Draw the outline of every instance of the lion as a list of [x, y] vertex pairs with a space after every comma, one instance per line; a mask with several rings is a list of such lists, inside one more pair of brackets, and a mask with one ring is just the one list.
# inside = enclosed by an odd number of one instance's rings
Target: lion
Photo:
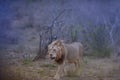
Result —
[[57, 40], [53, 41], [49, 46], [48, 44], [48, 54], [51, 59], [55, 61], [58, 65], [58, 69], [55, 76], [54, 75], [54, 79], [58, 80], [62, 77], [67, 74], [67, 72], [66, 67], [65, 69], [66, 64], [71, 63], [73, 63], [77, 69], [79, 66], [79, 64], [82, 59], [83, 55], [83, 46], [80, 42], [76, 42], [69, 44], [64, 43], [64, 41], [62, 40]]

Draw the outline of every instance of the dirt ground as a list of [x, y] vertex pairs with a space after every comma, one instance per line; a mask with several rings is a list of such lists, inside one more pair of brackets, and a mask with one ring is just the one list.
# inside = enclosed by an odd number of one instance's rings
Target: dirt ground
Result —
[[[57, 64], [55, 64], [52, 62], [48, 60], [43, 60], [35, 62], [32, 62], [32, 60], [28, 59], [22, 61], [21, 62], [20, 60], [18, 64], [10, 64], [6, 67], [2, 67], [4, 68], [0, 70], [3, 72], [3, 76], [7, 76], [3, 78], [5, 79], [3, 80], [53, 80], [53, 78], [56, 72], [57, 68]], [[88, 58], [86, 57], [81, 65], [78, 71], [79, 73], [79, 75], [73, 74], [75, 73], [70, 73], [61, 79], [62, 80], [120, 80], [120, 65], [119, 61], [106, 58], [102, 59]]]

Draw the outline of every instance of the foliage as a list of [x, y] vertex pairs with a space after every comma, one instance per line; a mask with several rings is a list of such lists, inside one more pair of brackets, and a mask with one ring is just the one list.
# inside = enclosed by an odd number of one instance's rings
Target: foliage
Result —
[[76, 28], [72, 28], [71, 31], [71, 38], [72, 42], [78, 41], [77, 40], [78, 35], [77, 37], [78, 32]]
[[111, 53], [111, 49], [109, 47], [109, 40], [108, 33], [105, 28], [106, 27], [102, 25], [100, 26], [95, 27], [95, 29], [89, 34], [91, 39], [91, 41], [89, 41], [89, 43], [91, 47], [92, 50], [91, 55], [99, 57], [109, 57]]
[[56, 67], [56, 65], [52, 64], [44, 64], [42, 65], [41, 66], [41, 67], [45, 67], [50, 68], [52, 69]]
[[33, 63], [32, 59], [28, 58], [30, 59], [27, 58], [22, 61], [23, 65], [32, 65], [32, 61]]
[[[2, 41], [7, 43], [7, 41], [11, 43], [11, 45], [14, 44], [20, 43], [20, 45], [25, 46], [27, 46], [24, 48], [29, 48], [31, 53], [30, 54], [40, 54], [40, 56], [45, 56], [47, 53], [47, 48], [48, 44], [52, 42], [54, 40], [53, 37], [54, 36], [58, 37], [56, 38], [58, 39], [62, 39], [66, 42], [70, 43], [71, 42], [78, 41], [82, 42], [83, 46], [84, 44], [86, 49], [87, 46], [87, 50], [84, 50], [88, 53], [90, 53], [90, 55], [101, 56], [101, 57], [108, 56], [111, 54], [113, 48], [117, 49], [116, 52], [119, 51], [120, 45], [119, 46], [120, 39], [119, 35], [120, 30], [119, 25], [120, 20], [119, 15], [120, 15], [119, 2], [110, 1], [106, 1], [106, 5], [102, 0], [100, 1], [95, 1], [95, 0], [92, 2], [87, 0], [83, 2], [82, 0], [78, 1], [71, 1], [59, 0], [61, 1], [53, 0], [48, 0], [50, 1], [42, 0], [21, 0], [19, 3], [19, 1], [9, 2], [4, 4], [7, 4], [0, 9], [5, 9], [0, 13], [6, 13], [3, 15], [1, 15], [1, 20], [0, 25], [2, 26], [1, 30], [0, 34], [1, 33], [0, 37], [6, 38], [5, 39], [1, 39]], [[30, 40], [31, 37], [35, 37], [34, 41]], [[39, 36], [40, 32], [42, 36], [40, 39]], [[15, 36], [12, 39], [10, 35], [11, 35]], [[26, 53], [25, 49], [22, 51]], [[7, 11], [8, 9], [8, 12], [4, 12], [4, 10]], [[113, 2], [112, 6], [108, 6], [112, 4]], [[81, 26], [76, 26], [76, 25], [80, 25]], [[39, 44], [41, 44], [40, 46], [39, 48]], [[32, 47], [37, 47], [35, 48]], [[33, 52], [36, 51], [35, 53]]]

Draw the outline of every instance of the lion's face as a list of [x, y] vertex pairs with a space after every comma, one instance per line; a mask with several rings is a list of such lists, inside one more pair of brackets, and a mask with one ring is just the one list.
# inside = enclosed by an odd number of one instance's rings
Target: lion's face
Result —
[[56, 60], [57, 60], [61, 59], [63, 54], [62, 51], [62, 46], [61, 48], [62, 42], [58, 40], [57, 40], [53, 42], [48, 46], [48, 53], [50, 58]]
[[51, 59], [56, 59], [58, 52], [59, 54], [59, 49], [56, 45], [54, 46], [49, 46], [48, 49], [48, 53]]

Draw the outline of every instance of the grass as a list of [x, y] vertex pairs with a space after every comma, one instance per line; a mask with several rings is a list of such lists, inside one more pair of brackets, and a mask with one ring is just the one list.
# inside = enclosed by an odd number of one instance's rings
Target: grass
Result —
[[[84, 62], [77, 71], [79, 72], [79, 75], [77, 75], [73, 72], [72, 74], [72, 72], [62, 78], [62, 80], [120, 80], [119, 73], [120, 75], [120, 63], [116, 62], [113, 62], [111, 59], [107, 58], [98, 59], [92, 58], [86, 58], [88, 57], [84, 58]], [[17, 66], [13, 65], [9, 66], [10, 70], [8, 71], [7, 72], [7, 73], [11, 73], [17, 76], [17, 75], [21, 77], [22, 79], [23, 80], [53, 80], [54, 75], [56, 74], [57, 66], [56, 64], [49, 63], [49, 61], [45, 60], [37, 62], [31, 62], [31, 59], [26, 59], [24, 60], [19, 64], [23, 64], [21, 65], [15, 65]], [[27, 64], [27, 68], [26, 66]], [[19, 80], [21, 80], [20, 78]]]
[[53, 68], [58, 67], [54, 64], [45, 64], [41, 65], [41, 67]]
[[28, 58], [30, 59], [24, 59], [22, 62], [23, 65], [32, 65], [32, 61], [33, 63], [32, 59]]

